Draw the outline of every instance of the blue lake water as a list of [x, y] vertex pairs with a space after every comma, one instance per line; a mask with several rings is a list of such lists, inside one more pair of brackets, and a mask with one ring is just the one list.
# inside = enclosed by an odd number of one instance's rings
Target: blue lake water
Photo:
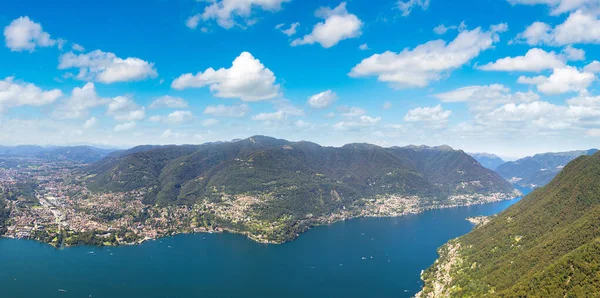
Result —
[[431, 265], [437, 257], [436, 249], [449, 240], [469, 232], [473, 226], [464, 219], [471, 216], [496, 214], [518, 201], [519, 199], [483, 205], [431, 211], [397, 218], [369, 218], [355, 219], [314, 228], [300, 236], [297, 240], [281, 245], [258, 244], [240, 235], [228, 234], [203, 234], [181, 235], [148, 242], [141, 245], [106, 248], [94, 247], [76, 247], [59, 250], [34, 241], [0, 238], [0, 297], [228, 297], [411, 297], [421, 289], [420, 272]]

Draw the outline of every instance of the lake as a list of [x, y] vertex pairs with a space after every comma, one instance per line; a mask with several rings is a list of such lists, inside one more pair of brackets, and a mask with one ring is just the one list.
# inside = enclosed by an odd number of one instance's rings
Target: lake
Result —
[[419, 214], [393, 218], [360, 218], [314, 228], [300, 236], [297, 240], [281, 245], [271, 245], [255, 243], [243, 236], [231, 234], [204, 234], [182, 235], [147, 242], [137, 246], [107, 247], [78, 247], [59, 249], [33, 241], [0, 238], [0, 297], [256, 297], [411, 297], [421, 289], [420, 272], [431, 265], [437, 257], [436, 249], [449, 240], [469, 232], [474, 226], [464, 219], [471, 216], [496, 214], [519, 200], [515, 199], [491, 204], [430, 211]]

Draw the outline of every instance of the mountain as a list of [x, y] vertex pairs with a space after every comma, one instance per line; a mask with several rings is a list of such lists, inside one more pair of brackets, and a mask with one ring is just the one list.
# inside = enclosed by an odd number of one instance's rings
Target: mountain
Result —
[[[148, 203], [171, 204], [189, 203], [199, 198], [208, 197], [222, 191], [229, 194], [258, 193], [270, 192], [282, 197], [285, 193], [295, 200], [297, 195], [309, 197], [314, 196], [320, 197], [334, 190], [343, 192], [345, 197], [352, 198], [394, 193], [442, 199], [457, 194], [500, 192], [511, 192], [513, 188], [494, 172], [483, 168], [473, 159], [463, 152], [446, 147], [399, 147], [385, 148], [368, 144], [351, 144], [338, 148], [324, 147], [308, 142], [292, 142], [261, 136], [233, 142], [193, 145], [148, 147], [144, 150], [133, 149], [131, 154], [111, 156], [89, 167], [88, 171], [92, 176], [87, 183], [91, 189], [107, 191], [129, 191], [141, 188], [152, 188], [153, 193], [148, 199]], [[296, 190], [288, 191], [292, 187]]]
[[[238, 224], [231, 230], [258, 234], [259, 227], [284, 221], [285, 226], [276, 228], [278, 242], [283, 241], [312, 225], [320, 223], [337, 214], [343, 213], [344, 217], [359, 216], [366, 206], [373, 206], [372, 210], [394, 210], [387, 214], [401, 214], [409, 208], [429, 208], [480, 203], [490, 199], [496, 200], [514, 196], [514, 188], [493, 171], [484, 168], [466, 153], [447, 147], [399, 147], [385, 148], [368, 144], [349, 144], [342, 147], [325, 147], [309, 142], [293, 142], [261, 136], [255, 136], [244, 140], [198, 145], [168, 146], [134, 148], [128, 153], [113, 154], [87, 167], [84, 174], [87, 188], [94, 193], [135, 191], [143, 194], [143, 203], [150, 206], [195, 205], [219, 206], [227, 215], [221, 217], [219, 226], [232, 226], [231, 218], [242, 214], [244, 224]], [[391, 208], [373, 203], [382, 198], [381, 204], [393, 201], [396, 207]], [[239, 207], [239, 213], [231, 214], [242, 201], [252, 202]], [[261, 223], [250, 226], [253, 220]]]
[[18, 146], [0, 146], [0, 156], [4, 155], [9, 156], [28, 156], [40, 158], [48, 160], [67, 160], [80, 163], [92, 163], [101, 160], [115, 150], [109, 149], [105, 149], [88, 146], [82, 146], [64, 147], [52, 146], [48, 147], [24, 145]]
[[493, 154], [485, 153], [467, 153], [476, 160], [483, 166], [489, 169], [494, 170], [500, 165], [505, 163], [505, 161], [501, 158]]
[[545, 185], [551, 181], [562, 169], [564, 166], [574, 159], [582, 155], [591, 155], [598, 151], [597, 149], [592, 149], [588, 150], [572, 151], [567, 152], [551, 153], [538, 154], [531, 157], [527, 157], [513, 162], [508, 162], [501, 165], [496, 168], [496, 172], [512, 183], [521, 187], [533, 188]]
[[547, 185], [534, 191], [517, 203], [466, 235], [451, 241], [438, 250], [440, 257], [433, 266], [423, 272], [422, 277], [425, 283], [424, 290], [416, 297], [600, 297], [600, 152], [590, 156], [580, 156], [570, 163]]

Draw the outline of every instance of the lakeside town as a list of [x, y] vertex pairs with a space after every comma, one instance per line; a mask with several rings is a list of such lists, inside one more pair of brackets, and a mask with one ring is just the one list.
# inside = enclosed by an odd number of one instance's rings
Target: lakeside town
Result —
[[267, 194], [261, 196], [241, 195], [235, 196], [224, 194], [217, 200], [203, 200], [196, 204], [187, 206], [161, 206], [147, 205], [142, 202], [146, 193], [145, 189], [126, 192], [93, 193], [88, 190], [79, 170], [83, 165], [65, 161], [50, 162], [31, 158], [0, 160], [0, 194], [4, 194], [10, 214], [5, 223], [5, 237], [37, 240], [54, 246], [93, 245], [105, 246], [138, 244], [148, 240], [182, 233], [217, 232], [227, 232], [243, 234], [255, 241], [263, 243], [282, 243], [294, 239], [312, 226], [330, 224], [338, 221], [359, 217], [392, 217], [418, 213], [428, 210], [488, 203], [519, 197], [518, 191], [512, 194], [465, 195], [453, 196], [443, 202], [423, 200], [416, 196], [383, 195], [359, 200], [351, 206], [343, 206], [339, 211], [319, 216], [308, 214], [303, 219], [295, 219], [290, 215], [285, 215], [275, 220], [266, 220], [255, 211], [267, 205], [273, 198]]

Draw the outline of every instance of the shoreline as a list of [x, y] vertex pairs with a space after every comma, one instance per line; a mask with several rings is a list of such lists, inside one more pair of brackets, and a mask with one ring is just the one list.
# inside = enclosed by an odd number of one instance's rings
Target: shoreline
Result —
[[[22, 238], [0, 235], [1, 238], [20, 240], [29, 240], [48, 245], [58, 250], [66, 248], [77, 247], [112, 247], [140, 245], [149, 241], [155, 241], [160, 239], [179, 235], [200, 234], [206, 233], [210, 234], [223, 233], [229, 233], [244, 236], [248, 239], [261, 244], [268, 244], [279, 245], [296, 240], [299, 236], [315, 227], [324, 226], [328, 226], [340, 222], [348, 220], [364, 218], [389, 218], [402, 217], [408, 215], [420, 214], [429, 211], [457, 208], [490, 204], [522, 198], [522, 195], [511, 197], [494, 199], [478, 202], [469, 202], [465, 204], [447, 204], [435, 206], [430, 206], [424, 207], [420, 206], [415, 209], [399, 214], [384, 215], [372, 214], [354, 216], [340, 217], [334, 220], [316, 219], [323, 222], [318, 222], [308, 225], [306, 229], [289, 240], [280, 242], [261, 239], [257, 236], [253, 235], [246, 231], [239, 231], [225, 227], [220, 227], [214, 230], [209, 231], [187, 232], [175, 232], [170, 235], [164, 235], [159, 237], [151, 238], [147, 237], [133, 243], [120, 243], [116, 245], [88, 245], [90, 244], [55, 246], [50, 243], [31, 238]], [[336, 214], [330, 214], [331, 217]]]

